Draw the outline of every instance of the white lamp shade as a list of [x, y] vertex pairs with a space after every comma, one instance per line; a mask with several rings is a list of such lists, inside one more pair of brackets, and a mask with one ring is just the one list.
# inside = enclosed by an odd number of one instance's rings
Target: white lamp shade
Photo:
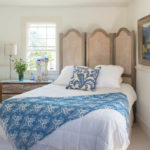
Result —
[[6, 44], [5, 47], [5, 56], [12, 56], [17, 55], [17, 45], [15, 44]]

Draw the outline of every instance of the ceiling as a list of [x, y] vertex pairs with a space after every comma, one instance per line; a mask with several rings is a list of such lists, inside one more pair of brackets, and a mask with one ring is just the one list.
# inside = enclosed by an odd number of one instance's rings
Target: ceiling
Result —
[[50, 7], [58, 6], [62, 6], [60, 7], [64, 6], [66, 7], [69, 6], [125, 6], [129, 5], [129, 4], [131, 0], [0, 0], [0, 6], [52, 6]]

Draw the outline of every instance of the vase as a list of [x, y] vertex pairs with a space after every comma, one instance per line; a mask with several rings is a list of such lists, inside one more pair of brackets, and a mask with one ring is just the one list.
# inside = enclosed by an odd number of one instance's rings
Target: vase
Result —
[[19, 81], [23, 81], [24, 79], [24, 74], [22, 73], [17, 74], [19, 75]]

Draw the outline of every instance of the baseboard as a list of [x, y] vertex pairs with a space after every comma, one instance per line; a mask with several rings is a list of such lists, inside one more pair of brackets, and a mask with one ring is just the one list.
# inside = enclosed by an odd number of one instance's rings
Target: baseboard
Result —
[[140, 115], [136, 115], [136, 120], [139, 125], [144, 132], [150, 137], [150, 126], [145, 123], [141, 118], [141, 117], [138, 116]]

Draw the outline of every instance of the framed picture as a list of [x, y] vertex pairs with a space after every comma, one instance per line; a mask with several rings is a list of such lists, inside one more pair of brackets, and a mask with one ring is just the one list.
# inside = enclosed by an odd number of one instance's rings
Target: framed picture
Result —
[[148, 16], [147, 16], [139, 20], [138, 21], [138, 49], [139, 63], [141, 64], [150, 66], [150, 15]]

